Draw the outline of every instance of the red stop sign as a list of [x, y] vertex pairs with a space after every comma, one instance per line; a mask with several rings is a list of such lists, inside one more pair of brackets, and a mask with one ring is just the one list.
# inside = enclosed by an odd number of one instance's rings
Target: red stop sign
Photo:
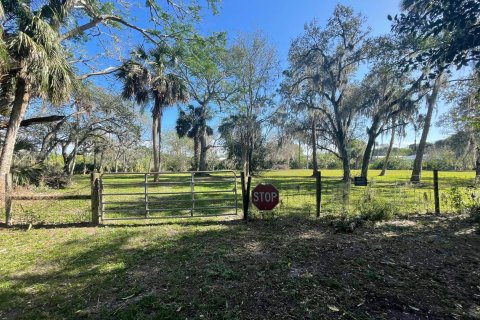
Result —
[[258, 184], [252, 191], [252, 203], [260, 210], [272, 210], [279, 202], [279, 192], [273, 185], [269, 184]]

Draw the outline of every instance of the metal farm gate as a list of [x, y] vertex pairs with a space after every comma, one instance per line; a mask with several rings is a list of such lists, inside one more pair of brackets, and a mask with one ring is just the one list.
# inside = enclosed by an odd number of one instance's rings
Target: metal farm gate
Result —
[[237, 176], [235, 171], [200, 171], [195, 172], [123, 173], [103, 173], [99, 180], [100, 219], [105, 221], [113, 220], [152, 219], [198, 217], [237, 215], [238, 211], [237, 186]]

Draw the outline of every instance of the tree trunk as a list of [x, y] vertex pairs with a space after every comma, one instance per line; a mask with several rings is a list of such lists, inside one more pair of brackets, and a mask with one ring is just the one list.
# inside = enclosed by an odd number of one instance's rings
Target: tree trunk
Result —
[[103, 173], [104, 171], [103, 165], [104, 159], [104, 151], [102, 150], [100, 154], [99, 169], [99, 173]]
[[159, 108], [158, 125], [158, 168], [160, 172], [162, 169], [161, 148], [162, 138], [162, 125], [161, 121], [163, 116], [163, 109], [161, 108]]
[[478, 147], [477, 141], [475, 136], [473, 136], [472, 141], [471, 152], [472, 150], [472, 157], [470, 163], [467, 162], [467, 166], [466, 169], [469, 170], [471, 169], [474, 165], [476, 169], [477, 158], [478, 160], [477, 153], [477, 145]]
[[200, 138], [198, 134], [196, 134], [193, 139], [194, 141], [194, 156], [193, 171], [198, 171], [199, 169], [199, 158]]
[[199, 171], [207, 171], [206, 163], [207, 157], [207, 153], [208, 149], [207, 145], [205, 128], [203, 128], [201, 132], [202, 132], [200, 136], [200, 156], [199, 167]]
[[248, 177], [250, 173], [249, 171], [248, 158], [248, 153], [247, 142], [242, 142], [242, 144], [241, 149], [242, 147], [241, 154], [241, 162], [242, 170], [245, 174], [245, 177]]
[[299, 139], [298, 152], [298, 169], [302, 168], [301, 167], [301, 143]]
[[340, 153], [342, 160], [343, 172], [343, 176], [342, 181], [345, 182], [349, 182], [350, 180], [350, 158], [348, 152], [348, 151], [345, 145], [341, 145], [340, 148]]
[[93, 169], [94, 173], [96, 170], [98, 173], [98, 164], [97, 160], [98, 150], [95, 142], [94, 144], [93, 151], [94, 160], [93, 158]]
[[312, 146], [312, 158], [313, 172], [312, 176], [314, 176], [318, 170], [317, 148], [317, 140], [316, 125], [316, 121], [315, 117], [313, 117], [312, 124], [311, 142]]
[[62, 158], [64, 163], [63, 168], [63, 172], [68, 174], [69, 170], [69, 162], [68, 155], [67, 151], [68, 143], [63, 143], [61, 144], [61, 148]]
[[75, 141], [74, 149], [73, 149], [71, 154], [69, 158], [69, 169], [68, 173], [71, 177], [74, 173], [74, 172], [76, 161], [78, 150], [78, 138], [76, 138]]
[[372, 156], [372, 151], [374, 147], [376, 138], [378, 133], [378, 129], [379, 119], [375, 118], [374, 117], [371, 127], [367, 130], [368, 138], [367, 144], [364, 153], [362, 162], [361, 175], [361, 176], [366, 178], [368, 175], [369, 164]]
[[418, 145], [416, 152], [416, 156], [414, 162], [412, 173], [410, 181], [415, 183], [420, 182], [421, 178], [422, 166], [423, 158], [426, 146], [426, 142], [431, 125], [432, 116], [437, 100], [439, 91], [443, 81], [443, 76], [441, 73], [436, 79], [433, 86], [431, 95], [427, 96], [427, 112], [424, 125], [422, 132], [421, 138]]
[[395, 137], [395, 126], [396, 122], [395, 117], [392, 121], [391, 139], [390, 140], [389, 145], [384, 161], [381, 173], [380, 172], [380, 176], [384, 176], [386, 172], [391, 152], [392, 151]]
[[85, 175], [87, 171], [86, 160], [85, 154], [85, 150], [83, 150], [83, 175]]
[[3, 146], [1, 151], [0, 166], [0, 193], [2, 196], [3, 201], [5, 190], [5, 175], [10, 173], [15, 145], [20, 124], [24, 117], [29, 104], [30, 96], [30, 87], [24, 78], [19, 77], [17, 81], [17, 85], [15, 94], [15, 98], [13, 102], [13, 107], [10, 116]]
[[56, 144], [53, 140], [53, 144], [52, 141], [58, 131], [66, 121], [67, 117], [66, 117], [59, 122], [58, 122], [52, 130], [44, 137], [42, 141], [42, 145], [41, 149], [37, 158], [37, 162], [43, 163], [51, 152], [55, 148]]
[[253, 157], [255, 146], [255, 138], [256, 138], [254, 134], [251, 134], [250, 137], [250, 142], [248, 146], [247, 153], [247, 162], [248, 172], [250, 176], [252, 171], [253, 173]]
[[[343, 176], [342, 181], [345, 182], [349, 182], [350, 180], [350, 156], [347, 148], [345, 134], [341, 129], [340, 129], [336, 131], [336, 139], [338, 151], [342, 161], [343, 172]], [[341, 126], [337, 122], [337, 127], [341, 128]]]
[[[159, 155], [158, 141], [159, 127], [158, 129], [159, 123], [159, 114], [155, 112], [153, 113], [152, 126], [152, 140], [153, 162], [153, 172], [160, 172]], [[159, 174], [155, 174], [154, 177], [154, 182], [158, 182], [159, 178]]]
[[70, 162], [69, 173], [68, 173], [71, 177], [74, 173], [74, 172], [76, 164], [76, 152], [73, 156], [72, 160]]

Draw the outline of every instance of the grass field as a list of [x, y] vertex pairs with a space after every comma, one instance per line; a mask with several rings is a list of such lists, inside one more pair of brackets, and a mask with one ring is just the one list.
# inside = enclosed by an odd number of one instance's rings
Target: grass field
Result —
[[[283, 201], [272, 220], [270, 216], [245, 222], [234, 216], [201, 218], [127, 221], [107, 221], [103, 227], [54, 224], [89, 220], [89, 202], [60, 201], [51, 203], [34, 202], [21, 204], [24, 210], [47, 224], [25, 228], [0, 228], [0, 319], [376, 319], [480, 319], [480, 238], [471, 222], [463, 216], [448, 214], [439, 216], [410, 212], [401, 219], [357, 228], [353, 234], [336, 233], [328, 219], [313, 219], [314, 181], [307, 170], [264, 172], [251, 183], [272, 182], [279, 188]], [[408, 184], [408, 171], [391, 172], [385, 177], [376, 177], [375, 170], [370, 177], [370, 190], [364, 187], [351, 187], [349, 208], [353, 210], [355, 201], [372, 192], [386, 201], [400, 200], [395, 204], [415, 204], [418, 192], [422, 203], [426, 191], [431, 189], [431, 173], [424, 172], [425, 184], [413, 187]], [[343, 187], [339, 180], [341, 171], [322, 171], [324, 192], [322, 217], [335, 214], [342, 205], [336, 193], [343, 194]], [[440, 188], [447, 195], [453, 187], [468, 188], [474, 177], [473, 173], [440, 173]], [[72, 189], [59, 191], [66, 193], [90, 193], [88, 177], [76, 177]], [[212, 191], [231, 188], [229, 180], [211, 185], [197, 185], [199, 191]], [[126, 176], [122, 178], [111, 177], [108, 183], [117, 184], [140, 180]], [[124, 192], [133, 192], [138, 186], [112, 186]], [[187, 192], [190, 185], [177, 186], [177, 191]], [[179, 179], [188, 179], [188, 175], [182, 178], [165, 176], [166, 182]], [[157, 191], [168, 191], [165, 185], [156, 185]], [[113, 195], [111, 201], [123, 201]], [[414, 194], [409, 198], [396, 195]], [[425, 206], [415, 211], [425, 212]], [[262, 216], [253, 210], [254, 216]]]
[[[337, 215], [345, 213], [356, 214], [365, 198], [374, 198], [386, 202], [397, 209], [399, 215], [404, 215], [431, 212], [434, 210], [433, 189], [433, 173], [428, 171], [423, 172], [422, 184], [409, 184], [410, 171], [389, 171], [385, 177], [378, 176], [379, 171], [370, 170], [369, 187], [349, 186], [340, 182], [341, 170], [322, 170], [322, 215]], [[147, 176], [149, 196], [149, 217], [175, 217], [179, 216], [229, 214], [241, 213], [241, 210], [235, 210], [235, 202], [241, 209], [241, 197], [240, 180], [237, 175], [236, 191], [235, 195], [235, 181], [232, 173], [223, 173], [205, 177], [195, 177], [195, 210], [191, 211], [191, 174], [168, 174], [162, 175], [159, 183], [154, 183], [152, 174]], [[313, 217], [315, 213], [315, 181], [310, 170], [285, 170], [265, 172], [252, 178], [252, 187], [261, 182], [274, 184], [280, 191], [281, 203], [272, 213], [277, 216], [301, 215]], [[145, 176], [141, 174], [121, 175], [111, 175], [107, 174], [103, 176], [105, 218], [145, 218], [144, 184]], [[69, 201], [13, 201], [13, 216], [15, 224], [62, 224], [80, 222], [89, 222], [91, 218], [90, 202], [85, 200]], [[460, 201], [469, 201], [468, 195], [476, 191], [468, 188], [473, 185], [475, 174], [471, 172], [443, 172], [439, 173], [441, 206], [443, 212], [452, 212], [457, 209], [452, 201], [455, 196], [466, 199]], [[63, 190], [45, 190], [19, 191], [30, 193], [51, 193], [90, 194], [89, 176], [75, 176], [71, 188]], [[251, 211], [253, 216], [262, 215], [252, 207]], [[360, 174], [354, 170], [353, 175]]]

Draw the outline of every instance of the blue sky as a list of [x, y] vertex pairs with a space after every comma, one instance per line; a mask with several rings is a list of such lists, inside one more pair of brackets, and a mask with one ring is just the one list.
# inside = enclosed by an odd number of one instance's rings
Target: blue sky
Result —
[[[218, 15], [214, 15], [208, 10], [203, 10], [203, 20], [198, 26], [202, 34], [206, 34], [225, 30], [231, 43], [237, 34], [261, 31], [277, 49], [279, 58], [283, 68], [287, 68], [287, 55], [291, 41], [302, 33], [304, 24], [315, 19], [323, 26], [331, 15], [336, 4], [340, 3], [353, 7], [354, 11], [361, 14], [367, 18], [367, 24], [370, 28], [373, 36], [384, 34], [390, 32], [390, 23], [387, 18], [388, 14], [394, 15], [399, 12], [399, 0], [295, 0], [222, 0]], [[101, 69], [112, 64], [119, 64], [118, 60], [125, 58], [132, 45], [138, 42], [141, 37], [137, 33], [124, 29], [120, 41], [122, 45], [120, 50], [111, 53], [111, 56], [102, 58], [97, 68]], [[162, 120], [163, 131], [173, 130], [178, 113], [177, 106], [167, 109]], [[131, 8], [133, 15], [132, 19], [136, 19], [136, 24], [146, 27], [148, 23], [148, 13], [142, 6], [143, 2]], [[120, 87], [118, 81], [112, 78], [98, 77], [93, 81], [118, 91]], [[428, 141], [433, 141], [443, 138], [447, 134], [433, 124]], [[104, 52], [107, 45], [92, 40], [87, 46], [88, 51]], [[413, 143], [414, 137], [411, 129], [409, 134], [402, 140], [402, 145]], [[150, 140], [150, 130], [146, 124], [144, 139]], [[444, 112], [445, 106], [440, 104], [436, 117]], [[385, 137], [378, 142], [383, 143], [388, 142], [388, 137]]]
[[[216, 31], [226, 31], [231, 42], [238, 33], [246, 33], [259, 30], [263, 32], [277, 49], [283, 67], [287, 66], [287, 56], [289, 47], [292, 40], [303, 32], [304, 24], [315, 19], [323, 26], [332, 13], [336, 4], [341, 3], [353, 7], [355, 12], [359, 12], [367, 18], [367, 25], [371, 27], [372, 35], [381, 35], [390, 31], [390, 23], [387, 19], [388, 14], [394, 15], [399, 12], [399, 0], [361, 0], [353, 1], [317, 0], [247, 0], [243, 1], [235, 0], [224, 0], [221, 6], [219, 14], [215, 16], [210, 14], [205, 15], [199, 29], [204, 33], [208, 33]], [[173, 130], [177, 113], [176, 108], [171, 108], [165, 113], [163, 125], [166, 130]], [[443, 138], [447, 134], [434, 125], [430, 132], [428, 141], [434, 141]], [[413, 133], [409, 133], [402, 141], [402, 145], [406, 145], [414, 141]], [[444, 106], [440, 104], [437, 116], [443, 112]], [[388, 143], [388, 137], [384, 137], [383, 142]]]

